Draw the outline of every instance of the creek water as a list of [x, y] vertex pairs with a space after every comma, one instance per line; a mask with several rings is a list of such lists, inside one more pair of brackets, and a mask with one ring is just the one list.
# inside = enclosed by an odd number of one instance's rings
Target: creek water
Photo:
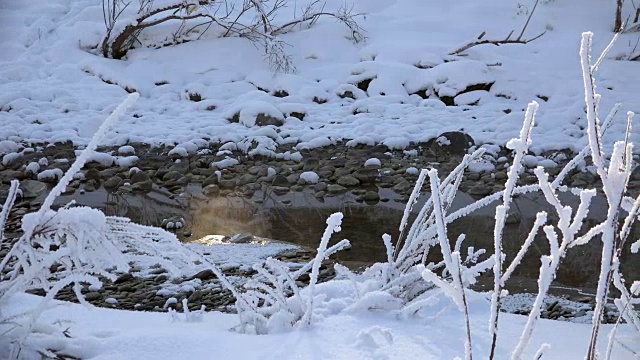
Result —
[[[63, 204], [73, 199], [79, 204], [100, 208], [108, 215], [125, 216], [142, 224], [159, 226], [164, 219], [177, 216], [186, 219], [186, 226], [177, 233], [183, 241], [191, 241], [207, 235], [232, 235], [243, 233], [293, 243], [314, 249], [318, 244], [326, 225], [325, 221], [330, 214], [340, 211], [344, 214], [342, 231], [332, 236], [332, 244], [344, 238], [350, 240], [352, 248], [334, 255], [335, 259], [354, 267], [386, 260], [386, 254], [381, 236], [388, 232], [396, 242], [399, 235], [399, 226], [406, 204], [397, 201], [397, 195], [389, 189], [379, 189], [381, 201], [374, 203], [359, 202], [354, 195], [348, 193], [319, 199], [310, 191], [292, 192], [282, 195], [276, 194], [267, 187], [255, 193], [252, 198], [234, 197], [219, 197], [207, 198], [201, 195], [200, 185], [189, 185], [184, 196], [175, 196], [165, 190], [157, 188], [146, 194], [135, 193], [122, 195], [114, 195], [104, 190], [61, 196], [57, 201]], [[602, 244], [598, 237], [587, 244], [570, 249], [559, 270], [553, 286], [557, 289], [570, 288], [590, 292], [595, 288], [600, 267]], [[505, 229], [503, 244], [508, 261], [516, 255], [528, 233], [538, 211], [548, 211], [550, 221], [555, 220], [554, 211], [538, 193], [515, 196]], [[461, 234], [467, 234], [462, 249], [472, 246], [477, 249], [493, 250], [494, 217], [496, 202], [448, 225], [450, 239], [455, 239]], [[540, 265], [540, 256], [549, 253], [548, 241], [540, 231], [515, 273], [508, 287], [513, 291], [535, 291]], [[640, 255], [631, 253], [628, 244], [622, 253], [621, 269], [626, 279], [640, 279]], [[606, 200], [598, 195], [592, 202], [585, 229], [603, 220], [606, 209]], [[458, 193], [450, 211], [454, 211], [474, 202], [475, 198], [464, 193]], [[576, 207], [579, 199], [570, 194], [560, 194], [562, 203]], [[412, 220], [427, 198], [428, 194], [420, 198], [412, 213]], [[635, 225], [629, 238], [631, 243], [640, 237], [639, 226]], [[430, 260], [437, 260], [437, 250], [431, 254]], [[479, 285], [491, 283], [486, 278]]]

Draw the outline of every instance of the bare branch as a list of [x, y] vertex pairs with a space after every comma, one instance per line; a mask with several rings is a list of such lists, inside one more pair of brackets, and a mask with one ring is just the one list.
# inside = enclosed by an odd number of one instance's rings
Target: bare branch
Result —
[[490, 44], [498, 46], [505, 44], [526, 44], [535, 40], [539, 38], [547, 32], [545, 31], [534, 37], [529, 39], [523, 39], [524, 34], [535, 11], [538, 4], [539, 0], [537, 0], [525, 23], [519, 35], [516, 39], [510, 39], [514, 32], [513, 29], [503, 40], [496, 39], [490, 40], [492, 39], [481, 40], [487, 32], [484, 32], [477, 38], [478, 40], [469, 43], [449, 53], [449, 55], [457, 55], [471, 48], [479, 45]]

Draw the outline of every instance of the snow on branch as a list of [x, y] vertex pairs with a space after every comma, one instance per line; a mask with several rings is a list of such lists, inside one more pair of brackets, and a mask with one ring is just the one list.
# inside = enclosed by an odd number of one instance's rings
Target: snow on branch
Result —
[[[297, 28], [307, 28], [312, 26], [321, 18], [327, 17], [335, 19], [346, 27], [349, 32], [348, 38], [357, 44], [366, 40], [365, 32], [358, 22], [358, 18], [364, 18], [365, 14], [355, 12], [346, 4], [334, 12], [325, 11], [325, 3], [318, 0], [313, 0], [302, 9], [302, 15], [286, 21], [276, 21], [283, 9], [289, 5], [287, 0], [245, 0], [241, 2], [230, 0], [215, 1], [205, 0], [139, 0], [139, 6], [136, 11], [129, 6], [133, 0], [103, 0], [103, 14], [106, 32], [99, 46], [103, 56], [118, 59], [124, 58], [129, 50], [137, 43], [143, 46], [166, 46], [199, 39], [207, 32], [213, 32], [216, 37], [243, 37], [263, 48], [265, 57], [274, 71], [285, 72], [292, 72], [296, 70], [292, 58], [285, 50], [288, 45], [279, 36]], [[141, 34], [146, 29], [170, 23], [179, 24], [172, 33], [159, 43], [143, 44]]]

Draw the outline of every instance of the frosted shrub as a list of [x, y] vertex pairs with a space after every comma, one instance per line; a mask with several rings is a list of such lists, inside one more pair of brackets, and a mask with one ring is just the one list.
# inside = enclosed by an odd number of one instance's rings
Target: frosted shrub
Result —
[[[411, 274], [413, 267], [421, 273], [422, 279], [436, 286], [441, 291], [435, 295], [419, 296], [415, 299], [405, 298], [404, 313], [409, 315], [433, 303], [433, 297], [443, 293], [456, 304], [466, 319], [467, 333], [465, 356], [468, 360], [473, 356], [468, 309], [465, 297], [465, 287], [473, 282], [480, 273], [492, 266], [494, 278], [489, 325], [489, 333], [492, 339], [489, 357], [494, 359], [499, 329], [499, 311], [504, 285], [528, 250], [536, 235], [541, 232], [549, 242], [550, 254], [542, 256], [537, 295], [518, 343], [512, 354], [512, 359], [520, 359], [529, 342], [540, 314], [543, 300], [568, 250], [587, 243], [599, 236], [602, 242], [602, 265], [599, 277], [592, 331], [587, 358], [595, 360], [597, 339], [610, 284], [614, 285], [622, 295], [615, 303], [625, 321], [640, 331], [640, 322], [631, 305], [639, 303], [640, 281], [627, 286], [619, 270], [619, 256], [630, 232], [631, 225], [637, 220], [640, 206], [640, 198], [634, 199], [624, 196], [632, 168], [632, 145], [628, 139], [631, 129], [632, 112], [628, 114], [627, 133], [624, 140], [616, 142], [608, 162], [603, 151], [602, 134], [619, 110], [619, 104], [615, 106], [604, 121], [600, 121], [597, 111], [599, 95], [595, 93], [593, 75], [610, 45], [593, 65], [590, 58], [592, 33], [584, 33], [581, 49], [581, 60], [585, 84], [589, 144], [551, 181], [542, 166], [533, 171], [538, 180], [537, 184], [516, 187], [516, 181], [531, 142], [531, 135], [538, 103], [532, 102], [528, 107], [520, 137], [510, 141], [507, 145], [513, 152], [514, 158], [508, 174], [505, 190], [482, 199], [451, 214], [447, 213], [457, 190], [465, 167], [474, 159], [482, 155], [480, 150], [464, 158], [461, 164], [440, 182], [436, 170], [422, 171], [408, 204], [400, 226], [401, 234], [394, 257], [386, 266], [395, 270], [389, 278], [389, 283], [397, 282], [399, 278]], [[447, 234], [447, 224], [499, 199], [503, 202], [496, 207], [493, 255], [476, 265], [465, 267], [460, 256], [464, 235], [457, 240], [452, 250]], [[514, 195], [540, 191], [559, 219], [557, 224], [549, 224], [547, 213], [542, 211], [537, 214], [535, 221], [520, 250], [513, 259], [506, 259], [502, 249], [502, 239], [506, 217]], [[596, 171], [602, 182], [602, 190], [608, 202], [607, 219], [586, 231], [581, 231], [588, 213], [591, 201], [596, 194], [596, 189], [570, 189], [562, 184], [567, 174], [588, 156], [592, 158]], [[404, 238], [408, 215], [428, 174], [431, 194]], [[579, 197], [580, 203], [576, 209], [562, 204], [557, 196], [559, 191], [570, 191]], [[443, 255], [443, 260], [437, 264], [426, 264], [428, 251], [438, 245]], [[476, 261], [485, 250], [469, 249], [469, 260]], [[610, 356], [616, 329], [610, 334], [607, 356]], [[620, 210], [628, 212], [621, 226], [618, 219], [622, 216]], [[632, 245], [632, 252], [638, 252], [640, 241]], [[539, 350], [539, 355], [548, 350], [546, 346]]]
[[326, 3], [319, 0], [312, 0], [301, 9], [296, 11], [292, 18], [282, 19], [281, 11], [289, 6], [297, 7], [297, 3], [290, 5], [287, 0], [245, 0], [240, 2], [233, 0], [212, 1], [208, 0], [171, 0], [167, 1], [141, 0], [102, 0], [103, 15], [106, 31], [100, 46], [103, 56], [118, 59], [124, 58], [135, 43], [146, 39], [139, 35], [147, 29], [165, 27], [169, 24], [178, 25], [165, 29], [164, 37], [144, 45], [152, 47], [166, 46], [199, 39], [208, 31], [218, 37], [243, 37], [264, 49], [264, 57], [275, 72], [294, 72], [295, 68], [292, 57], [284, 50], [288, 45], [279, 36], [297, 29], [304, 29], [312, 26], [322, 17], [332, 18], [343, 24], [349, 32], [349, 37], [355, 44], [365, 40], [364, 32], [356, 20], [365, 15], [356, 13], [346, 4], [336, 11], [325, 10]]
[[[90, 157], [101, 140], [113, 124], [137, 99], [138, 94], [131, 94], [103, 123], [87, 146], [45, 199], [41, 208], [35, 213], [26, 214], [22, 219], [23, 234], [14, 244], [7, 255], [0, 262], [0, 349], [12, 348], [11, 357], [16, 358], [26, 356], [24, 352], [36, 352], [48, 357], [56, 358], [56, 346], [63, 346], [51, 339], [50, 335], [57, 334], [63, 338], [69, 336], [60, 329], [37, 322], [38, 318], [58, 292], [66, 286], [71, 286], [78, 300], [88, 306], [81, 292], [83, 283], [98, 287], [102, 285], [99, 276], [115, 281], [117, 272], [128, 272], [132, 263], [139, 261], [161, 263], [172, 275], [178, 275], [178, 270], [193, 266], [194, 256], [183, 247], [174, 235], [160, 229], [131, 223], [128, 219], [106, 216], [98, 210], [85, 207], [72, 207], [73, 202], [56, 211], [50, 209], [54, 201]], [[43, 289], [47, 294], [34, 310], [8, 318], [2, 312], [3, 307], [12, 295], [31, 289]], [[3, 227], [18, 190], [18, 181], [13, 181], [7, 199], [0, 214], [0, 223]]]
[[[296, 271], [291, 271], [287, 265], [275, 259], [269, 257], [264, 264], [255, 264], [254, 269], [258, 272], [258, 277], [252, 279], [243, 285], [244, 289], [237, 289], [221, 273], [217, 276], [222, 280], [223, 285], [229, 289], [236, 298], [236, 309], [240, 318], [239, 331], [244, 333], [259, 334], [275, 333], [289, 330], [295, 327], [300, 328], [311, 324], [314, 305], [314, 289], [318, 279], [321, 262], [336, 252], [348, 247], [350, 243], [346, 240], [342, 240], [329, 248], [328, 244], [333, 232], [339, 232], [343, 214], [336, 213], [327, 218], [327, 226], [323, 235], [315, 258]], [[311, 269], [310, 282], [308, 287], [302, 291], [296, 283], [297, 278]]]

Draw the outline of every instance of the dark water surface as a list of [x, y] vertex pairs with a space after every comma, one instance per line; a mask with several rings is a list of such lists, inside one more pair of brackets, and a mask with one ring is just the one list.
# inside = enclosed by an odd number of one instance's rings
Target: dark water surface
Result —
[[[65, 203], [73, 199], [78, 203], [102, 209], [108, 215], [126, 216], [139, 223], [158, 226], [168, 217], [179, 216], [186, 220], [186, 227], [177, 233], [185, 241], [198, 239], [206, 235], [232, 235], [243, 233], [289, 242], [316, 249], [326, 225], [326, 217], [337, 211], [344, 213], [342, 232], [333, 235], [331, 244], [345, 238], [351, 240], [352, 248], [334, 255], [336, 259], [356, 266], [386, 260], [386, 253], [381, 237], [388, 232], [396, 242], [399, 234], [398, 228], [406, 204], [395, 200], [398, 195], [387, 189], [379, 189], [381, 198], [388, 200], [370, 204], [356, 201], [355, 196], [349, 193], [317, 199], [311, 191], [291, 192], [280, 196], [266, 188], [249, 199], [240, 197], [218, 197], [208, 199], [201, 195], [199, 185], [190, 185], [185, 196], [175, 196], [160, 188], [146, 194], [113, 195], [103, 190], [59, 197], [58, 202]], [[598, 237], [588, 244], [570, 249], [557, 275], [555, 286], [559, 289], [566, 287], [593, 291], [599, 274], [602, 245]], [[514, 257], [528, 233], [538, 211], [546, 210], [552, 222], [554, 211], [538, 193], [515, 197], [505, 230], [503, 244], [508, 261]], [[461, 232], [467, 235], [462, 249], [472, 246], [476, 249], [493, 249], [494, 203], [450, 224], [448, 230], [451, 239], [456, 239]], [[512, 279], [511, 289], [535, 292], [540, 263], [540, 256], [548, 253], [548, 241], [539, 233]], [[631, 280], [640, 278], [640, 254], [631, 254], [628, 246], [640, 237], [637, 223], [622, 254], [622, 269], [624, 277]], [[587, 222], [589, 227], [601, 222], [605, 215], [606, 201], [601, 195], [592, 202]], [[459, 193], [451, 209], [456, 210], [475, 201], [470, 195]], [[561, 194], [561, 202], [576, 207], [579, 198], [569, 194]], [[423, 204], [419, 201], [414, 208], [414, 216]], [[432, 260], [437, 260], [438, 254], [434, 252]], [[192, 234], [188, 237], [182, 236], [186, 231]]]

